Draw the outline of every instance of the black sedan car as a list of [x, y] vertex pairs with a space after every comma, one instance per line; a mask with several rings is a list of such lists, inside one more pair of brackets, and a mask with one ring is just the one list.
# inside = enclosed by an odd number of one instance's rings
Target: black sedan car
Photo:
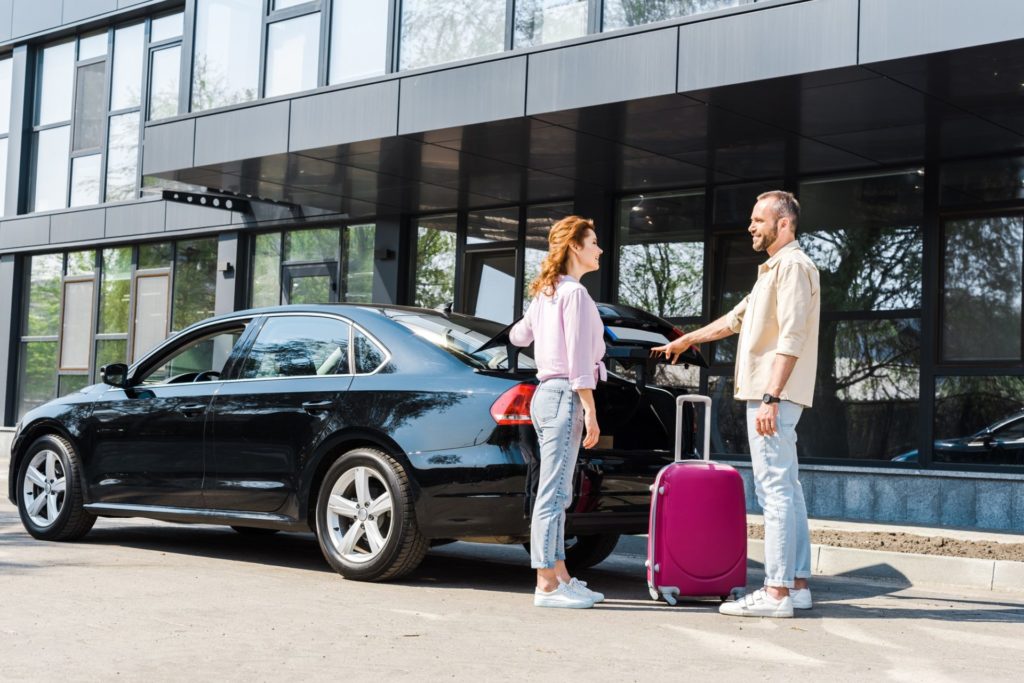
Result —
[[[500, 342], [502, 325], [477, 318], [433, 310], [392, 306], [335, 304], [250, 310], [209, 319], [174, 335], [130, 367], [119, 363], [102, 368], [103, 382], [34, 409], [19, 423], [12, 447], [9, 495], [29, 533], [39, 539], [74, 540], [89, 532], [97, 517], [144, 517], [177, 522], [227, 524], [241, 532], [313, 529], [328, 563], [346, 578], [383, 581], [414, 570], [431, 544], [457, 539], [512, 543], [526, 542], [536, 473], [536, 436], [530, 421], [530, 402], [536, 382], [531, 359]], [[674, 392], [614, 374], [597, 391], [602, 438], [598, 447], [581, 453], [567, 535], [574, 537], [569, 559], [578, 567], [594, 565], [611, 553], [619, 534], [646, 531], [650, 482], [671, 457]], [[602, 305], [613, 356], [617, 353], [622, 367], [650, 367], [645, 348], [676, 333], [668, 323], [631, 308]]]
[[[975, 433], [968, 436], [944, 439], [938, 439], [933, 442], [932, 461], [938, 463], [967, 463], [989, 465], [1024, 465], [1024, 411], [1001, 419]], [[891, 459], [896, 462], [915, 463], [919, 462], [919, 453], [916, 449], [897, 455]]]

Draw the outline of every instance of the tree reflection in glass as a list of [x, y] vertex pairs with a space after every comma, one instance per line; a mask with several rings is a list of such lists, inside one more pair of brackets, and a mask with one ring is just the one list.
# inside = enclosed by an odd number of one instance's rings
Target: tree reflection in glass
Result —
[[456, 245], [455, 216], [420, 219], [417, 234], [417, 244], [415, 290], [415, 305], [432, 308], [454, 302], [455, 249]]
[[400, 69], [405, 70], [501, 52], [504, 47], [506, 0], [405, 0], [401, 5]]
[[607, 31], [632, 26], [636, 26], [669, 19], [712, 11], [744, 4], [750, 0], [606, 0], [604, 7], [603, 30]]

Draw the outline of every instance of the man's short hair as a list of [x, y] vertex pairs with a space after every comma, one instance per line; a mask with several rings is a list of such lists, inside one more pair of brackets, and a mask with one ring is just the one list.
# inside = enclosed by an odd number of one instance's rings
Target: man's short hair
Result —
[[799, 222], [800, 208], [799, 202], [791, 192], [776, 190], [761, 193], [757, 198], [758, 201], [767, 199], [772, 200], [772, 207], [776, 220], [786, 217], [790, 218], [792, 226], [795, 232]]

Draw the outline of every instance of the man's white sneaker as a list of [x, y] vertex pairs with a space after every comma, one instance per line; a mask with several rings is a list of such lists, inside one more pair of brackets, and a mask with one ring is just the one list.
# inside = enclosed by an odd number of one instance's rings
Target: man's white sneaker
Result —
[[763, 588], [746, 595], [736, 601], [721, 603], [719, 610], [721, 614], [744, 617], [762, 617], [785, 618], [793, 617], [793, 602], [789, 596], [776, 600]]
[[591, 608], [594, 604], [593, 600], [578, 593], [567, 584], [560, 583], [555, 590], [548, 592], [543, 591], [539, 588], [535, 588], [534, 606], [539, 607], [579, 609]]
[[570, 581], [568, 585], [572, 589], [578, 594], [591, 599], [594, 604], [603, 602], [605, 598], [604, 594], [589, 589], [586, 582], [573, 577]]
[[792, 589], [789, 591], [789, 595], [792, 600], [793, 608], [806, 610], [812, 608], [812, 598], [810, 588], [805, 588], [803, 589]]

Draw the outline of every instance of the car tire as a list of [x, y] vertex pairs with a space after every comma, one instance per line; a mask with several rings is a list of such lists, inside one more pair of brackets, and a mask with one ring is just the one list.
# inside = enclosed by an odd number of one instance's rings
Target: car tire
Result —
[[55, 541], [72, 541], [82, 538], [93, 526], [97, 517], [84, 509], [84, 498], [81, 482], [79, 457], [75, 448], [66, 438], [50, 433], [39, 438], [30, 446], [18, 468], [16, 492], [20, 517], [28, 533], [37, 539]]
[[230, 528], [236, 532], [244, 536], [266, 536], [275, 534], [279, 532], [279, 529], [257, 527], [239, 526], [232, 525]]
[[357, 448], [342, 455], [327, 471], [318, 492], [316, 508], [316, 533], [323, 555], [331, 566], [346, 579], [369, 581], [384, 581], [398, 578], [414, 570], [421, 562], [430, 545], [421, 535], [415, 516], [413, 494], [409, 479], [403, 467], [386, 453], [372, 448]]
[[[566, 567], [572, 573], [598, 565], [611, 555], [618, 543], [620, 534], [596, 534], [594, 535], [579, 535], [573, 538], [566, 538]], [[530, 551], [530, 543], [526, 541], [523, 545], [528, 554]]]

